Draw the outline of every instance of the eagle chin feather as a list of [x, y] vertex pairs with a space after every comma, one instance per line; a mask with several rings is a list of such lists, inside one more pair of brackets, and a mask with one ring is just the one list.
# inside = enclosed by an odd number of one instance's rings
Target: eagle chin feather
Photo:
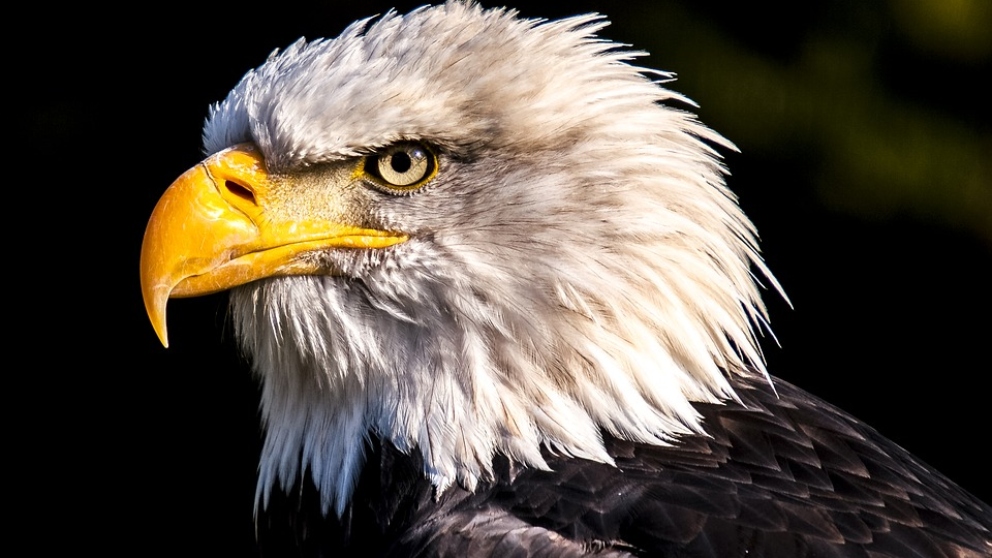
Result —
[[324, 508], [343, 513], [364, 462], [363, 447], [370, 434], [423, 457], [424, 471], [439, 492], [455, 483], [470, 489], [493, 475], [493, 456], [500, 454], [529, 467], [548, 468], [541, 449], [610, 464], [601, 434], [660, 446], [704, 429], [692, 402], [716, 402], [736, 398], [726, 375], [764, 367], [753, 326], [766, 318], [752, 268], [779, 289], [757, 252], [754, 229], [725, 185], [717, 148], [734, 147], [683, 109], [685, 98], [661, 86], [671, 75], [639, 69], [629, 62], [641, 54], [595, 36], [607, 23], [597, 14], [551, 22], [517, 19], [515, 12], [455, 3], [355, 23], [336, 39], [296, 43], [247, 74], [224, 101], [213, 107], [203, 135], [208, 154], [247, 140], [259, 146], [270, 172], [289, 173], [356, 156], [401, 140], [425, 141], [443, 153], [437, 178], [422, 192], [367, 209], [374, 224], [411, 234], [409, 242], [378, 251], [321, 253], [341, 275], [274, 278], [241, 286], [231, 293], [231, 310], [236, 332], [263, 383], [262, 409], [266, 432], [257, 493], [263, 508], [273, 488], [287, 489], [308, 469], [322, 495]]

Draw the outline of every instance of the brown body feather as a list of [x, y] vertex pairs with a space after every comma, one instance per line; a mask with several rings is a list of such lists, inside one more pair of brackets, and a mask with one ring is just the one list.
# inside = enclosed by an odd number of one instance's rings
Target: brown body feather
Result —
[[353, 501], [342, 518], [323, 516], [311, 482], [275, 498], [259, 519], [259, 542], [265, 555], [282, 556], [288, 547], [307, 555], [404, 556], [629, 556], [882, 558], [981, 558], [992, 553], [992, 509], [854, 418], [788, 383], [776, 379], [777, 394], [772, 392], [764, 378], [754, 375], [733, 380], [742, 403], [696, 405], [706, 424], [707, 436], [691, 435], [669, 448], [607, 438], [606, 445], [617, 466], [547, 453], [551, 472], [521, 468], [499, 458], [496, 480], [471, 492], [454, 487], [437, 496], [423, 475], [417, 452], [406, 456], [387, 443], [373, 442]]

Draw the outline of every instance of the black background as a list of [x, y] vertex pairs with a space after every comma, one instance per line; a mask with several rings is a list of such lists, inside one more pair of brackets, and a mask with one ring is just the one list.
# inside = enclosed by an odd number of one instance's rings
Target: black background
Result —
[[[126, 9], [79, 5], [66, 11], [36, 5], [7, 57], [8, 119], [8, 217], [13, 281], [7, 284], [11, 330], [8, 392], [14, 492], [21, 496], [17, 521], [39, 551], [62, 545], [110, 552], [207, 550], [225, 555], [252, 554], [255, 469], [260, 442], [256, 386], [225, 325], [225, 296], [176, 301], [169, 305], [170, 350], [162, 349], [144, 315], [136, 269], [144, 225], [159, 195], [174, 178], [200, 160], [200, 129], [209, 104], [221, 100], [242, 74], [299, 37], [335, 36], [349, 21], [397, 7], [403, 12], [419, 3], [371, 1], [353, 4], [283, 2], [256, 8], [234, 3], [150, 4]], [[700, 102], [700, 119], [738, 143], [742, 154], [727, 153], [732, 187], [759, 229], [766, 259], [790, 296], [794, 309], [769, 291], [772, 324], [781, 348], [768, 338], [765, 347], [771, 372], [801, 386], [863, 419], [986, 501], [992, 500], [986, 454], [989, 426], [992, 238], [979, 228], [910, 212], [853, 211], [824, 201], [817, 172], [831, 165], [809, 138], [797, 138], [790, 150], [751, 144], [731, 134], [740, 124], [722, 125], [719, 95], [709, 102], [688, 77], [672, 86]], [[796, 55], [809, 33], [854, 19], [859, 2], [812, 2], [786, 10], [759, 3], [733, 7], [710, 1], [690, 3], [630, 3], [614, 8], [603, 2], [529, 3], [521, 9], [524, 16], [553, 18], [589, 11], [602, 11], [615, 22], [603, 35], [653, 52], [642, 64], [682, 73], [706, 63], [663, 53], [645, 37], [646, 14], [659, 5], [689, 13], [736, 48], [783, 64]], [[988, 59], [962, 61], [931, 57], [891, 37], [891, 21], [881, 18], [877, 31], [881, 52], [870, 69], [893, 100], [962, 124], [992, 150], [987, 100]], [[676, 34], [660, 19], [657, 34]]]

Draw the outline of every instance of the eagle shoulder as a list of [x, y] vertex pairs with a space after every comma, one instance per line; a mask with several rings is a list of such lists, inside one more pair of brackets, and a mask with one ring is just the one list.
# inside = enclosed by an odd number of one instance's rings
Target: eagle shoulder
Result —
[[352, 501], [342, 517], [321, 514], [320, 498], [309, 479], [287, 493], [277, 492], [258, 518], [259, 543], [264, 552], [282, 556], [287, 545], [308, 556], [345, 551], [355, 556], [740, 556], [823, 557], [988, 556], [992, 548], [992, 509], [850, 415], [779, 379], [774, 392], [761, 375], [733, 379], [740, 402], [696, 404], [706, 426], [706, 435], [688, 435], [669, 447], [605, 438], [605, 443], [617, 466], [545, 452], [550, 471], [519, 467], [500, 455], [495, 458], [495, 478], [469, 491], [455, 487], [438, 494], [424, 476], [419, 452], [403, 453], [372, 435], [368, 448], [368, 459]]

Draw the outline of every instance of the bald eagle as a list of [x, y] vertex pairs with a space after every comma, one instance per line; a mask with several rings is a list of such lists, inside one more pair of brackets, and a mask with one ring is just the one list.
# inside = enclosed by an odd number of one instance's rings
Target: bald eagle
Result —
[[758, 281], [782, 292], [759, 255], [754, 229], [727, 188], [718, 150], [734, 146], [683, 109], [691, 102], [665, 86], [671, 75], [630, 65], [637, 54], [596, 36], [607, 23], [596, 14], [549, 22], [520, 19], [510, 10], [451, 3], [354, 23], [335, 39], [295, 43], [249, 73], [210, 113], [202, 134], [208, 157], [175, 181], [158, 202], [146, 231], [141, 258], [141, 285], [152, 325], [165, 345], [167, 299], [229, 290], [233, 328], [262, 385], [261, 413], [266, 435], [258, 474], [256, 517], [259, 546], [275, 554], [394, 556], [918, 556], [979, 557], [992, 555], [992, 509], [856, 419], [767, 373], [755, 334], [767, 321]]

